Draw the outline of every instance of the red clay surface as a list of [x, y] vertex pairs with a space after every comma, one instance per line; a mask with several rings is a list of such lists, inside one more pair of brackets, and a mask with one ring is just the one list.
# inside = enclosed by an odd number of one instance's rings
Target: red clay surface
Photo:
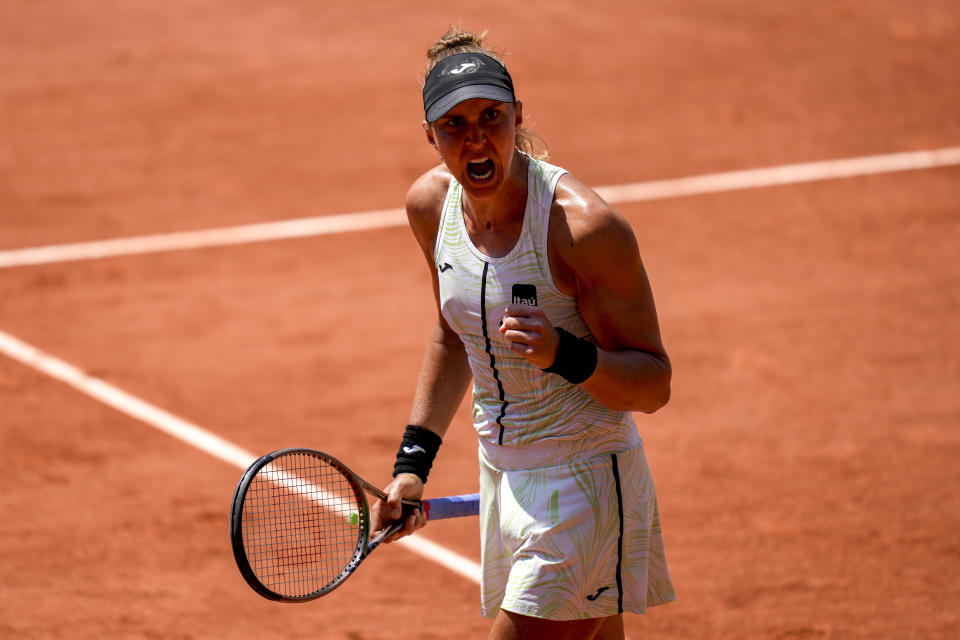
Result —
[[[960, 13], [955, 2], [690, 2], [604, 3], [587, 13], [566, 1], [451, 3], [445, 12], [422, 2], [372, 5], [302, 2], [76, 2], [0, 3], [0, 250], [400, 206], [408, 183], [436, 159], [421, 137], [417, 81], [426, 47], [452, 21], [490, 29], [492, 44], [505, 48], [526, 112], [550, 145], [553, 159], [595, 186], [797, 162], [960, 145]], [[674, 398], [660, 413], [638, 418], [658, 487], [677, 602], [625, 620], [630, 639], [956, 638], [960, 633], [960, 322], [960, 168], [946, 168], [619, 206], [637, 231], [675, 369]], [[256, 453], [296, 444], [330, 450], [374, 482], [385, 483], [434, 311], [426, 268], [407, 229], [394, 229], [269, 243], [0, 270], [0, 328]], [[7, 469], [0, 497], [0, 636], [22, 638], [483, 638], [490, 624], [479, 617], [477, 586], [396, 546], [381, 549], [335, 594], [304, 606], [271, 604], [249, 591], [232, 562], [226, 514], [239, 471], [0, 355], [0, 435]], [[474, 490], [475, 445], [467, 414], [461, 411], [429, 484], [434, 496]], [[435, 522], [421, 535], [478, 558], [475, 522]]]

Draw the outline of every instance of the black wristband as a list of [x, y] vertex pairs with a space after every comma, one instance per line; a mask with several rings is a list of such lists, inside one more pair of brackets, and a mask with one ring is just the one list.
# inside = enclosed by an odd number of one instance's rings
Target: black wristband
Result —
[[440, 436], [426, 428], [416, 425], [407, 425], [397, 455], [393, 472], [394, 477], [401, 473], [412, 473], [418, 476], [425, 483], [442, 440]]
[[598, 360], [598, 353], [596, 345], [586, 339], [580, 338], [561, 328], [555, 327], [559, 340], [555, 362], [550, 366], [542, 371], [557, 374], [574, 384], [578, 384], [588, 379], [595, 371]]

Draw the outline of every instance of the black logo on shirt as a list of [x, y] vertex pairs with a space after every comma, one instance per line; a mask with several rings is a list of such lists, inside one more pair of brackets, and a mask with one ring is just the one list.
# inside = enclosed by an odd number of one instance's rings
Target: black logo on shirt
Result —
[[610, 588], [605, 586], [600, 588], [599, 588], [597, 592], [593, 595], [591, 596], [586, 596], [587, 600], [591, 601], [592, 602], [596, 600], [603, 592], [609, 589]]
[[531, 284], [514, 284], [512, 287], [512, 303], [517, 304], [522, 304], [532, 306], [538, 306], [536, 286]]
[[454, 268], [449, 263], [445, 263], [442, 265], [438, 265], [438, 269], [440, 273], [444, 273], [446, 270]]

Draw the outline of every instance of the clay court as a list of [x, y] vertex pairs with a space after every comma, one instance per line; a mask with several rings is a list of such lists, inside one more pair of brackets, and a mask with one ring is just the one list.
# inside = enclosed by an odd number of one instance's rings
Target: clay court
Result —
[[[400, 211], [408, 185], [437, 160], [424, 139], [418, 81], [427, 47], [453, 22], [489, 31], [489, 42], [506, 54], [527, 119], [550, 145], [551, 159], [591, 184], [622, 195], [615, 205], [636, 230], [674, 369], [672, 402], [638, 422], [657, 487], [677, 602], [624, 620], [630, 640], [954, 639], [960, 636], [960, 146], [960, 8], [953, 0], [608, 2], [352, 3], [180, 0], [162, 2], [0, 2], [0, 359], [0, 435], [5, 464], [0, 501], [0, 638], [316, 638], [354, 640], [487, 637], [476, 582], [400, 545], [380, 548], [339, 590], [310, 604], [276, 604], [252, 593], [233, 564], [227, 514], [241, 468], [91, 394], [107, 385], [254, 455], [292, 445], [328, 450], [375, 484], [386, 484], [435, 312], [426, 266]], [[476, 491], [476, 442], [465, 405], [442, 448], [427, 493], [445, 495]], [[378, 224], [239, 243], [229, 241], [228, 227], [367, 213], [385, 212]], [[213, 230], [210, 247], [126, 250], [104, 258], [70, 254], [73, 245]], [[475, 520], [434, 522], [418, 535], [472, 562], [480, 560]], [[725, 174], [728, 186], [686, 190], [680, 178]], [[783, 167], [781, 185], [756, 184], [744, 170]], [[852, 174], [834, 178], [824, 171], [845, 158], [862, 160]]]

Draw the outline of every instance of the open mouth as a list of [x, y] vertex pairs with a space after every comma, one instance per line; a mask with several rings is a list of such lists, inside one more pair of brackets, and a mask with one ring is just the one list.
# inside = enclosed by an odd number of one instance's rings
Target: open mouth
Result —
[[480, 181], [488, 179], [493, 175], [495, 168], [493, 161], [488, 158], [482, 158], [484, 159], [470, 161], [467, 166], [467, 174], [474, 180]]

